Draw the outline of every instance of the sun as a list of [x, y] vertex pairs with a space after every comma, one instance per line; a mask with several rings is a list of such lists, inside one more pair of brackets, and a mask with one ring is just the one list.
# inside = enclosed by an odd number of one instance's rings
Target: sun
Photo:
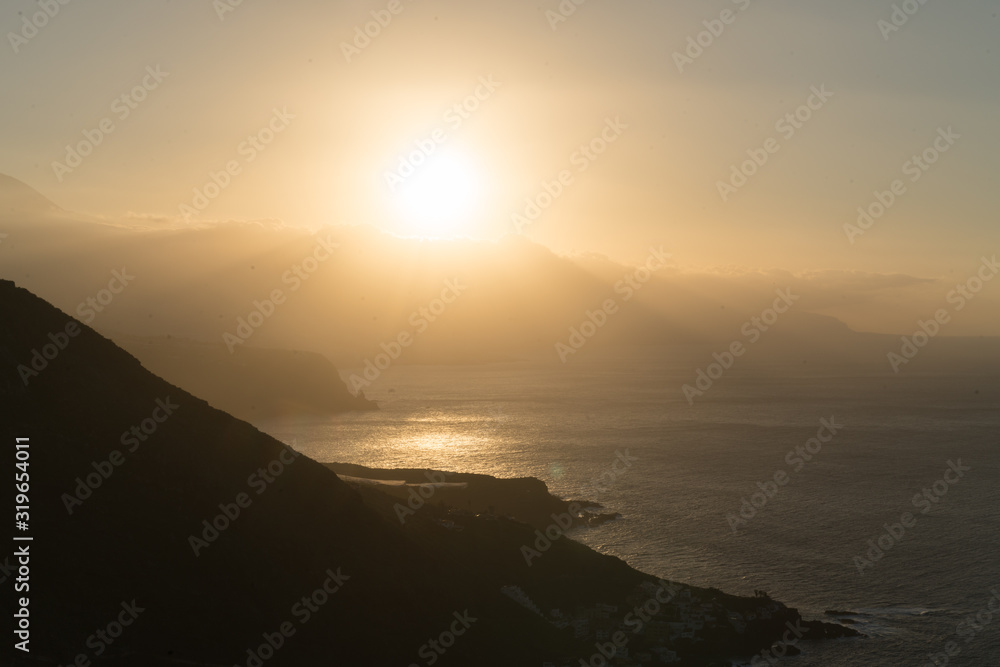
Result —
[[427, 158], [399, 188], [394, 195], [396, 209], [403, 221], [406, 233], [430, 237], [453, 237], [471, 234], [471, 225], [483, 197], [483, 184], [477, 169], [471, 160], [457, 152], [441, 150]]

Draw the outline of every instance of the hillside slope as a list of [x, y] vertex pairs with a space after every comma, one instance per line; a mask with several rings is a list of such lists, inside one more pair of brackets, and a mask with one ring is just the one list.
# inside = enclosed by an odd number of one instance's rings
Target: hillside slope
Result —
[[[503, 666], [541, 663], [572, 664], [594, 652], [593, 636], [575, 638], [572, 630], [524, 607], [503, 592], [514, 585], [535, 598], [544, 609], [565, 608], [585, 616], [600, 608], [629, 609], [657, 580], [570, 540], [556, 538], [536, 563], [526, 563], [524, 545], [539, 545], [537, 529], [515, 520], [448, 516], [429, 507], [402, 526], [393, 509], [396, 500], [374, 489], [353, 490], [330, 470], [157, 377], [108, 340], [11, 282], [0, 280], [0, 437], [13, 446], [14, 438], [29, 438], [28, 527], [17, 536], [30, 536], [30, 556], [31, 653], [23, 654], [8, 644], [0, 651], [0, 664], [29, 665], [82, 664], [99, 657], [104, 665], [259, 665], [272, 666], [433, 664]], [[801, 620], [797, 612], [769, 599], [747, 599], [671, 584], [708, 621], [691, 639], [669, 644], [696, 666], [728, 653], [748, 655], [770, 645]], [[8, 587], [0, 597], [5, 630], [10, 638], [17, 602]], [[840, 626], [803, 622], [808, 638], [851, 634]], [[464, 632], [444, 653], [428, 652], [448, 628]], [[7, 584], [14, 554], [0, 554]], [[755, 619], [739, 628], [733, 613]], [[663, 613], [682, 614], [681, 606], [669, 606]]]

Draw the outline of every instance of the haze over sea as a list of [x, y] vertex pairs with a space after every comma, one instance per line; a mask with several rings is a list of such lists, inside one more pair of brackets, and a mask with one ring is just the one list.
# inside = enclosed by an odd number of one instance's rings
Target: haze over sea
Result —
[[[265, 422], [261, 428], [319, 461], [340, 461], [375, 467], [419, 467], [543, 479], [557, 496], [597, 500], [623, 518], [600, 527], [574, 532], [571, 537], [660, 577], [748, 596], [761, 589], [811, 618], [823, 618], [826, 610], [846, 611], [868, 638], [803, 645], [804, 656], [783, 659], [780, 664], [812, 665], [923, 666], [951, 640], [961, 649], [949, 665], [1000, 665], [1000, 614], [977, 628], [958, 624], [989, 606], [993, 587], [1000, 591], [1000, 455], [996, 452], [1000, 420], [1000, 377], [855, 374], [798, 371], [752, 377], [732, 371], [690, 406], [679, 388], [693, 381], [693, 372], [653, 360], [635, 358], [589, 364], [544, 365], [525, 362], [469, 366], [399, 366], [390, 368], [365, 391], [382, 410], [323, 419]], [[916, 521], [882, 557], [860, 573], [855, 560], [908, 511]], [[789, 478], [754, 516], [733, 529], [726, 515], [739, 515], [742, 504], [782, 470]], [[822, 418], [844, 426], [801, 469], [791, 452], [816, 435]], [[953, 483], [939, 482], [940, 501], [914, 506], [914, 496], [944, 478], [950, 461], [971, 468]], [[607, 485], [618, 451], [638, 459]]]

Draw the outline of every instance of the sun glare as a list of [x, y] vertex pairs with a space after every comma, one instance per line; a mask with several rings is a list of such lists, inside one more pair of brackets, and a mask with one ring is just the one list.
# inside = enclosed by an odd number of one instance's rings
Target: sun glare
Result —
[[480, 177], [471, 162], [458, 154], [442, 152], [430, 157], [399, 189], [395, 196], [396, 207], [404, 222], [404, 229], [411, 234], [433, 237], [450, 237], [467, 235], [471, 232], [470, 225], [477, 212], [477, 205], [481, 200], [483, 189]]

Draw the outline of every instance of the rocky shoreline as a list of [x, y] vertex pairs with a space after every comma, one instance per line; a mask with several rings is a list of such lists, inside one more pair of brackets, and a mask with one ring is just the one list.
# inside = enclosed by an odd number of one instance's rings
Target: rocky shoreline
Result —
[[585, 507], [601, 508], [595, 503], [559, 499], [550, 493], [543, 481], [533, 478], [499, 479], [493, 476], [419, 469], [374, 469], [352, 464], [326, 463], [327, 467], [360, 492], [368, 505], [378, 509], [389, 520], [399, 521], [408, 533], [445, 555], [460, 553], [486, 583], [496, 573], [495, 582], [508, 597], [578, 643], [581, 652], [545, 663], [553, 667], [599, 664], [613, 658], [616, 665], [733, 665], [759, 657], [764, 660], [800, 654], [799, 641], [862, 637], [855, 629], [836, 623], [804, 620], [799, 613], [762, 593], [751, 599], [660, 580], [633, 569], [619, 559], [599, 554], [562, 536], [574, 529], [616, 518], [616, 513], [582, 512]]

